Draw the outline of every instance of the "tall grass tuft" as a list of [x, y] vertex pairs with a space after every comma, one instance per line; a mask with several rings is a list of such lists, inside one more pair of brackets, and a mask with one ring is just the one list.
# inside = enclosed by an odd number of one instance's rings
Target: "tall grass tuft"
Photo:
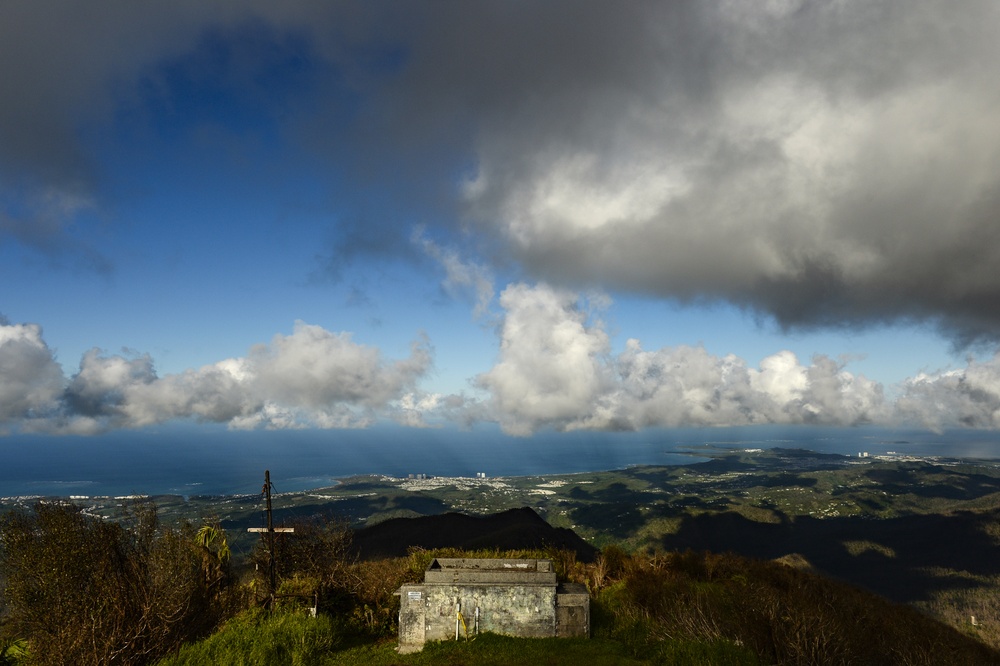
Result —
[[159, 662], [160, 666], [204, 666], [216, 664], [226, 664], [232, 666], [256, 666], [264, 664], [277, 664], [303, 666], [320, 663], [342, 642], [342, 635], [333, 619], [323, 615], [314, 617], [302, 612], [278, 611], [271, 613], [257, 608], [243, 613], [230, 620], [214, 635], [198, 643], [186, 645], [173, 656]]

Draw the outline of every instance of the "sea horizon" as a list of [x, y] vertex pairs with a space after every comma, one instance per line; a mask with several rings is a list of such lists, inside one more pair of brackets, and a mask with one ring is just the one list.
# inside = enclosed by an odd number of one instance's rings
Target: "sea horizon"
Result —
[[152, 430], [124, 431], [96, 437], [58, 437], [38, 435], [13, 435], [0, 440], [5, 463], [0, 470], [0, 497], [96, 497], [136, 495], [235, 495], [260, 493], [265, 469], [269, 471], [276, 492], [296, 492], [335, 485], [338, 479], [367, 474], [403, 477], [414, 474], [448, 477], [473, 477], [481, 473], [488, 477], [554, 475], [620, 469], [640, 465], [686, 465], [701, 460], [696, 449], [709, 445], [725, 448], [797, 448], [851, 456], [888, 454], [1000, 461], [1000, 432], [963, 430], [935, 433], [924, 430], [865, 427], [845, 428], [818, 428], [814, 426], [761, 426], [730, 428], [678, 428], [619, 433], [597, 432], [541, 433], [529, 438], [509, 437], [496, 428], [450, 429], [403, 429], [385, 426], [362, 430], [236, 431], [198, 426], [184, 426]]

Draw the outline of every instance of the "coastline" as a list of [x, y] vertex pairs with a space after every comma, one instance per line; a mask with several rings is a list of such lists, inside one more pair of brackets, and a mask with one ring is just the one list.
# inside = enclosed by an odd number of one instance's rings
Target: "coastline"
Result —
[[335, 485], [338, 480], [360, 475], [379, 474], [404, 478], [411, 474], [461, 478], [483, 473], [488, 477], [609, 471], [644, 465], [692, 464], [701, 452], [724, 448], [753, 449], [794, 448], [852, 456], [866, 452], [873, 456], [899, 455], [980, 460], [1000, 459], [1000, 433], [992, 431], [960, 431], [938, 434], [925, 431], [870, 428], [822, 428], [760, 426], [728, 429], [680, 429], [627, 433], [547, 433], [530, 439], [509, 437], [497, 432], [436, 431], [415, 433], [413, 438], [387, 438], [376, 429], [355, 433], [312, 431], [290, 433], [279, 451], [252, 433], [219, 432], [217, 439], [194, 439], [189, 431], [123, 434], [101, 439], [17, 436], [0, 438], [0, 453], [6, 460], [0, 472], [0, 497], [124, 497], [132, 495], [223, 496], [252, 495], [260, 491], [264, 470], [269, 468], [276, 492], [314, 490]]

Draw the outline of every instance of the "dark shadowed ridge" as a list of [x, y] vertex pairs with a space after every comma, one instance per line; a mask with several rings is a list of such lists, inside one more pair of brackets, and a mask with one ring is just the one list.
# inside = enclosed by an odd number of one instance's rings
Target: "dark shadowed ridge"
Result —
[[566, 549], [576, 553], [578, 561], [592, 562], [598, 550], [569, 529], [552, 527], [533, 510], [527, 507], [484, 516], [471, 516], [455, 513], [413, 518], [394, 518], [357, 531], [353, 540], [355, 552], [361, 560], [406, 556], [410, 546], [427, 549], [442, 548], [519, 550], [549, 548]]

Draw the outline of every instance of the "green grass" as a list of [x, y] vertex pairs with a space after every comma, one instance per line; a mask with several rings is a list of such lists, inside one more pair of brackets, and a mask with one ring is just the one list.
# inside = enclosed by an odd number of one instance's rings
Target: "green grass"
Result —
[[649, 647], [638, 635], [635, 645], [609, 638], [577, 639], [525, 639], [486, 634], [467, 640], [428, 643], [421, 652], [403, 655], [397, 653], [395, 639], [357, 644], [358, 638], [329, 618], [279, 612], [271, 615], [255, 610], [237, 617], [212, 636], [198, 643], [186, 646], [176, 655], [159, 662], [159, 666], [212, 666], [219, 664], [238, 666], [262, 666], [274, 664], [330, 666], [467, 666], [519, 666], [523, 664], [540, 664], [548, 666], [601, 666], [654, 664], [727, 665], [754, 665], [758, 663], [752, 654], [725, 642], [666, 641]]
[[359, 647], [334, 654], [324, 664], [347, 666], [361, 664], [372, 666], [417, 665], [476, 666], [514, 666], [524, 664], [542, 664], [556, 666], [579, 666], [583, 664], [598, 666], [621, 664], [647, 664], [651, 662], [631, 657], [622, 644], [612, 640], [564, 639], [549, 638], [541, 639], [519, 639], [490, 634], [483, 634], [471, 640], [428, 643], [421, 652], [405, 655], [396, 654], [394, 642]]
[[202, 641], [182, 647], [177, 654], [159, 662], [160, 666], [207, 666], [217, 664], [232, 666], [252, 666], [274, 664], [305, 666], [324, 663], [331, 651], [346, 642], [344, 633], [331, 617], [321, 615], [314, 618], [302, 612], [283, 612], [267, 613], [258, 609], [240, 614], [225, 624], [219, 631]]

